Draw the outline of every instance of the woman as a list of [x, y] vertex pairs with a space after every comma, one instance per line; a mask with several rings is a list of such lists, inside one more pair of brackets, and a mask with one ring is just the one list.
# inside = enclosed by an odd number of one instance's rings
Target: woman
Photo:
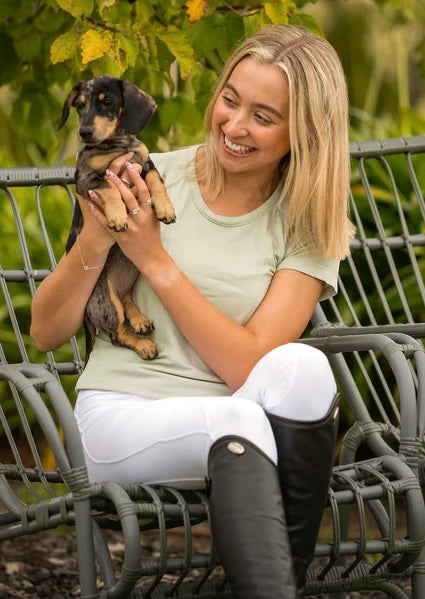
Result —
[[[81, 327], [86, 305], [110, 248], [116, 242], [141, 273], [133, 291], [134, 299], [156, 324], [154, 339], [160, 351], [157, 359], [145, 362], [129, 349], [113, 346], [106, 337], [98, 336], [85, 369], [77, 384], [78, 396], [75, 410], [91, 479], [170, 484], [181, 487], [200, 487], [209, 482], [213, 533], [235, 599], [289, 599], [301, 593], [324, 507], [335, 448], [337, 403], [336, 386], [324, 353], [296, 342], [306, 326], [318, 301], [335, 293], [339, 260], [346, 256], [353, 230], [347, 214], [349, 176], [346, 85], [340, 62], [330, 44], [300, 27], [280, 25], [265, 28], [243, 42], [227, 62], [205, 115], [206, 143], [153, 157], [177, 211], [177, 223], [164, 227], [154, 218], [146, 186], [126, 155], [114, 161], [106, 175], [118, 188], [130, 214], [128, 231], [117, 234], [107, 228], [104, 215], [91, 203], [81, 202], [85, 222], [76, 244], [40, 286], [34, 298], [31, 335], [41, 350], [57, 348]], [[125, 164], [128, 168], [122, 180], [116, 175]], [[124, 181], [135, 183], [131, 191]]]

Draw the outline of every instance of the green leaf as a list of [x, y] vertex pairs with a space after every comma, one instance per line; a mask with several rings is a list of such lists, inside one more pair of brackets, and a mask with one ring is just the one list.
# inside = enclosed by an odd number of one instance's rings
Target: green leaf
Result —
[[52, 44], [50, 50], [50, 61], [54, 64], [68, 60], [74, 57], [76, 52], [76, 48], [80, 43], [80, 35], [73, 30], [70, 30], [56, 38]]
[[43, 38], [41, 34], [34, 30], [31, 34], [24, 36], [19, 39], [15, 39], [14, 44], [15, 49], [17, 54], [22, 60], [27, 61], [31, 61], [38, 60], [40, 56], [42, 47]]
[[109, 56], [104, 56], [100, 58], [91, 62], [90, 64], [90, 68], [94, 76], [104, 75], [108, 75], [116, 77], [121, 77], [123, 72], [119, 63], [118, 63]]
[[296, 13], [291, 16], [290, 21], [291, 24], [300, 25], [305, 27], [314, 33], [324, 38], [324, 33], [322, 29], [313, 16], [308, 14], [300, 13]]
[[6, 35], [0, 32], [0, 56], [7, 56], [7, 60], [3, 60], [0, 71], [0, 86], [14, 79], [19, 72], [21, 63], [14, 49], [12, 40]]
[[91, 15], [93, 11], [94, 7], [94, 0], [57, 0], [59, 7], [71, 14], [74, 18], [79, 18], [85, 15]]
[[199, 72], [199, 66], [195, 60], [192, 48], [183, 32], [178, 29], [175, 26], [171, 25], [166, 28], [161, 28], [157, 30], [157, 36], [167, 47], [171, 53], [178, 61], [180, 66], [182, 78], [186, 78], [189, 73], [195, 73]]
[[121, 34], [116, 34], [115, 38], [119, 48], [121, 50], [125, 53], [126, 57], [126, 62], [129, 67], [134, 67], [136, 63], [138, 57], [139, 51], [139, 45], [136, 39], [132, 37], [128, 37]]
[[264, 3], [264, 10], [267, 16], [273, 24], [281, 23], [286, 24], [289, 22], [289, 18], [295, 9], [295, 5], [293, 1], [289, 0], [273, 0], [268, 2]]

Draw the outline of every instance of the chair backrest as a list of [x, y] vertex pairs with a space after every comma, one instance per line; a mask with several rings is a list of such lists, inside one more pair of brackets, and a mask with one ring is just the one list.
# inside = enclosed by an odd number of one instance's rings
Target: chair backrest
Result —
[[63, 253], [70, 225], [75, 198], [74, 181], [75, 167], [54, 167], [32, 168], [0, 168], [0, 208], [1, 226], [0, 249], [0, 363], [44, 363], [56, 375], [77, 375], [83, 369], [82, 343], [73, 338], [65, 346], [54, 352], [42, 353], [37, 350], [29, 335], [31, 300], [38, 283], [50, 273]]
[[[338, 284], [339, 292], [336, 297], [318, 304], [313, 317], [311, 335], [319, 337], [333, 333], [341, 336], [361, 332], [375, 333], [385, 326], [392, 339], [411, 348], [416, 354], [410, 365], [416, 387], [418, 387], [417, 367], [422, 368], [423, 339], [425, 335], [425, 136], [350, 143], [352, 166], [351, 195], [351, 215], [356, 227], [356, 237], [351, 246], [351, 254], [341, 265]], [[358, 420], [371, 420], [383, 422], [389, 427], [399, 427], [402, 417], [400, 410], [400, 390], [397, 386], [387, 360], [383, 360], [379, 351], [363, 351], [344, 356], [331, 356], [331, 362], [346, 396], [351, 395], [350, 410]], [[417, 391], [416, 414], [411, 414], [410, 434], [414, 437], [414, 422], [416, 418], [416, 437], [423, 437], [425, 424], [425, 407], [423, 384]], [[415, 337], [413, 344], [405, 334]]]
[[[351, 143], [350, 152], [352, 160], [351, 215], [356, 227], [356, 238], [351, 245], [351, 253], [341, 266], [339, 280], [339, 292], [336, 298], [321, 304], [324, 312], [330, 322], [348, 326], [368, 326], [400, 323], [404, 325], [415, 324], [410, 330], [416, 337], [425, 337], [425, 327], [418, 327], [417, 323], [425, 323], [425, 203], [424, 199], [425, 179], [425, 136]], [[317, 315], [314, 320], [317, 325], [323, 316]]]

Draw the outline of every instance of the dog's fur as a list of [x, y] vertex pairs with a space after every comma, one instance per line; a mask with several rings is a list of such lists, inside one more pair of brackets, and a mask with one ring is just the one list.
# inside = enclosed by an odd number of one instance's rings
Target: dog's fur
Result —
[[[99, 207], [105, 214], [109, 227], [118, 232], [127, 229], [127, 210], [116, 187], [105, 178], [105, 172], [112, 160], [128, 152], [135, 152], [132, 161], [142, 165], [142, 175], [150, 191], [153, 209], [157, 218], [167, 224], [175, 222], [175, 212], [160, 176], [149, 156], [148, 148], [134, 136], [143, 129], [156, 108], [154, 100], [131, 82], [107, 76], [102, 76], [86, 81], [80, 81], [70, 92], [64, 104], [59, 129], [66, 123], [71, 107], [76, 107], [80, 120], [79, 134], [85, 146], [78, 154], [76, 168], [76, 192], [88, 200], [88, 190], [95, 190], [99, 197]], [[104, 267], [87, 305], [85, 319], [87, 359], [92, 347], [94, 335], [97, 330], [105, 332], [114, 344], [132, 348], [142, 359], [154, 359], [157, 355], [157, 349], [154, 343], [145, 337], [153, 330], [153, 323], [139, 312], [132, 299], [131, 291], [139, 272], [115, 244], [111, 249]], [[65, 252], [70, 251], [82, 227], [83, 219], [80, 207], [77, 201]]]

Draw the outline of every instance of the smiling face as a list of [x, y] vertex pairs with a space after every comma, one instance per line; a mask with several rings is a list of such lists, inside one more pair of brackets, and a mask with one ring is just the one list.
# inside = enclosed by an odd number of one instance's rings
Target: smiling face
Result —
[[289, 129], [289, 88], [286, 76], [278, 66], [271, 64], [260, 64], [250, 57], [246, 57], [237, 64], [224, 86], [215, 103], [212, 114], [212, 133], [215, 138], [219, 161], [227, 173], [243, 173], [247, 176], [254, 176], [264, 181], [273, 177], [276, 173], [281, 159], [290, 150]]

